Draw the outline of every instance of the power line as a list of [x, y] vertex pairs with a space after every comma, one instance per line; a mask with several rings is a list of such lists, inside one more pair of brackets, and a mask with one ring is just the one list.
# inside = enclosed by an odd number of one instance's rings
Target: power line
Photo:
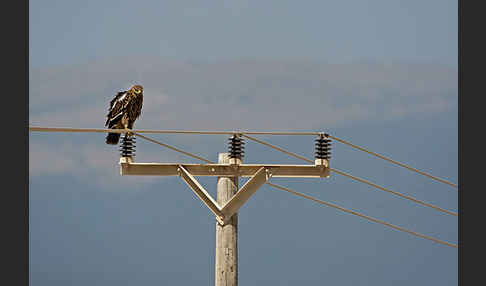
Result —
[[[114, 129], [97, 129], [75, 128], [62, 128], [40, 127], [29, 127], [29, 131], [54, 132], [102, 132], [125, 133], [127, 132], [135, 134], [144, 139], [168, 148], [175, 151], [208, 163], [212, 163], [214, 162], [184, 151], [142, 135], [139, 133], [174, 133], [197, 134], [235, 134], [235, 132], [223, 131], [202, 131], [162, 130], [136, 130]], [[458, 216], [458, 214], [419, 200], [409, 196], [380, 186], [371, 182], [332, 168], [328, 168], [331, 171], [347, 177], [369, 185], [374, 187], [417, 203], [434, 209], [454, 216]], [[315, 162], [297, 154], [293, 153], [271, 144], [248, 135], [246, 134], [269, 134], [280, 135], [284, 134], [288, 135], [292, 132], [277, 132], [249, 132], [243, 133], [239, 132], [237, 133], [251, 140], [277, 150], [286, 154], [311, 163]], [[313, 133], [294, 133], [292, 134], [304, 135], [323, 134], [319, 132]], [[339, 138], [331, 137], [346, 144], [352, 144]]]
[[393, 194], [407, 199], [423, 205], [437, 210], [454, 216], [458, 216], [458, 214], [454, 212], [449, 211], [422, 201], [416, 199], [398, 192], [393, 191], [389, 189], [382, 187], [371, 182], [351, 175], [341, 171], [331, 168], [329, 168], [330, 170], [331, 171], [347, 177], [358, 181], [367, 184], [376, 188]]
[[441, 244], [456, 248], [458, 247], [457, 245], [428, 236], [412, 231], [406, 229], [374, 218], [367, 216], [351, 210], [346, 209], [334, 204], [320, 200], [302, 193], [297, 192], [287, 188], [274, 184], [267, 182], [267, 184], [273, 187], [293, 194], [314, 201], [318, 203], [338, 209], [347, 213], [349, 213], [366, 219], [395, 229], [401, 231], [411, 234], [415, 236], [430, 240]]
[[[406, 229], [371, 217], [367, 216], [351, 210], [346, 209], [328, 202], [323, 201], [312, 197], [272, 183], [268, 182], [265, 183], [273, 187], [296, 195], [340, 210], [366, 219], [395, 229], [401, 231], [411, 234], [415, 236], [430, 240], [448, 246], [457, 248], [458, 246], [454, 244], [448, 242], [442, 241], [432, 237], [428, 236], [412, 231]], [[205, 159], [198, 156], [181, 150], [163, 143], [157, 141], [142, 135], [131, 132], [140, 137], [149, 141], [182, 153], [187, 155], [207, 162], [212, 163], [211, 161]], [[285, 151], [285, 153], [292, 155], [297, 155], [290, 152], [286, 151], [280, 148], [271, 144], [261, 141], [263, 145], [272, 146], [281, 149], [280, 151]], [[432, 205], [427, 204], [427, 206], [432, 207], [439, 210], [444, 211], [457, 216], [457, 214], [439, 208]], [[356, 178], [345, 173], [341, 172], [344, 175]], [[303, 157], [301, 158], [309, 161], [311, 161]], [[416, 202], [423, 203], [417, 200], [415, 200]], [[246, 137], [250, 139], [249, 136], [244, 136]], [[338, 170], [332, 170], [336, 172]]]
[[[409, 200], [422, 205], [454, 216], [458, 216], [458, 214], [419, 200], [404, 194], [397, 192], [391, 190], [380, 186], [366, 180], [359, 178], [338, 170], [331, 168], [328, 169], [339, 174], [350, 178], [369, 185], [379, 189], [393, 194]], [[304, 157], [291, 152], [285, 150], [276, 146], [263, 141], [257, 139], [250, 136], [242, 135], [247, 138], [270, 147], [287, 154], [309, 162], [314, 163], [312, 161]], [[196, 155], [189, 153], [168, 145], [142, 135], [134, 133], [134, 134], [154, 143], [167, 147], [175, 151], [180, 152], [187, 155], [209, 163], [213, 163], [206, 159], [200, 157]]]
[[137, 136], [154, 143], [168, 148], [177, 152], [179, 152], [188, 156], [195, 158], [199, 160], [205, 161], [207, 163], [214, 163], [211, 161], [198, 156], [184, 151], [177, 148], [158, 141], [142, 135], [132, 131], [129, 132], [132, 133], [136, 135]]
[[[458, 216], [458, 214], [441, 208], [425, 202], [419, 200], [404, 194], [385, 188], [366, 180], [356, 177], [335, 169], [329, 168], [330, 171], [334, 172], [347, 177], [369, 185], [381, 190], [401, 197], [406, 199], [417, 203], [434, 209], [454, 216]], [[294, 153], [285, 150], [279, 147], [258, 139], [243, 134], [243, 136], [258, 143], [262, 144], [275, 149], [289, 155], [308, 162], [312, 163], [314, 162], [304, 157]]]
[[[452, 247], [457, 248], [457, 245], [443, 241], [415, 232], [391, 224], [341, 207], [312, 197], [269, 182], [265, 182], [269, 185], [273, 187], [314, 201], [340, 210], [351, 214], [356, 215], [371, 221], [420, 237], [439, 243]], [[150, 138], [140, 134], [137, 134], [141, 131], [126, 130], [122, 129], [115, 130], [111, 129], [86, 129], [64, 128], [47, 128], [29, 127], [29, 131], [60, 132], [101, 132], [126, 133], [131, 133], [153, 143], [163, 146], [186, 155], [212, 164], [213, 162], [198, 156]], [[372, 186], [388, 191], [414, 201], [447, 213], [452, 214], [457, 216], [457, 214], [448, 211], [414, 199], [405, 195], [391, 191], [366, 181], [337, 170], [331, 169], [330, 170], [368, 184], [372, 184]], [[276, 146], [249, 136], [239, 133], [249, 139], [275, 149], [279, 151], [295, 157], [312, 163], [312, 161], [304, 157], [288, 151]]]
[[[205, 131], [183, 130], [132, 130], [132, 133], [163, 134], [196, 134], [219, 135], [230, 135], [234, 134], [249, 135], [302, 135], [306, 136], [311, 135], [320, 135], [324, 132], [294, 132], [264, 131]], [[458, 185], [424, 172], [400, 162], [391, 159], [356, 145], [337, 137], [325, 134], [330, 138], [347, 145], [372, 155], [387, 161], [423, 175], [430, 178], [457, 188]], [[107, 133], [105, 132], [114, 133], [125, 133], [128, 131], [124, 129], [112, 129], [66, 128], [40, 127], [29, 127], [29, 131], [48, 132], [84, 132]], [[255, 138], [252, 138], [252, 140], [259, 141]], [[275, 146], [271, 148], [279, 148]], [[261, 144], [267, 144], [266, 142]]]
[[247, 138], [251, 140], [269, 147], [277, 150], [286, 154], [297, 158], [308, 162], [310, 163], [314, 163], [315, 162], [304, 157], [299, 155], [285, 150], [277, 146], [273, 145], [269, 143], [255, 138], [247, 135], [246, 134], [242, 134], [242, 136]]
[[342, 139], [329, 135], [328, 136], [328, 137], [347, 145], [367, 153], [387, 161], [405, 168], [430, 178], [457, 188], [458, 186], [455, 184], [440, 178], [434, 176], [407, 165], [391, 159], [379, 154], [375, 153], [364, 148], [353, 144]]
[[132, 130], [128, 131], [124, 129], [107, 129], [85, 128], [65, 128], [43, 127], [29, 127], [29, 131], [46, 132], [75, 132], [88, 133], [92, 132], [97, 133], [123, 133], [130, 132], [134, 133], [161, 134], [193, 134], [216, 135], [224, 135], [241, 134], [264, 135], [302, 135], [306, 136], [313, 135], [318, 135], [322, 132], [297, 132], [261, 131], [205, 131], [183, 130]]

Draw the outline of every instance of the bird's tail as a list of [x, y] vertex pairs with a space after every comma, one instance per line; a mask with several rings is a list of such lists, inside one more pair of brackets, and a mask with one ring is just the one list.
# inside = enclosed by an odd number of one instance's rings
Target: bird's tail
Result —
[[109, 144], [115, 145], [118, 144], [120, 136], [120, 133], [108, 133], [107, 137], [106, 138], [106, 143]]

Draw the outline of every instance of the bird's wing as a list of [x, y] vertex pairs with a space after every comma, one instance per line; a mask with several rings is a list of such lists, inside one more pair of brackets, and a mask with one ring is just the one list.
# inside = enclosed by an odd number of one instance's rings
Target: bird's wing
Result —
[[140, 116], [142, 108], [143, 100], [143, 93], [142, 93], [138, 95], [136, 99], [136, 110], [137, 108], [136, 114], [136, 118], [138, 118]]
[[104, 126], [108, 126], [110, 122], [117, 120], [121, 117], [126, 110], [126, 108], [129, 102], [129, 96], [127, 91], [121, 91], [123, 92], [118, 92], [114, 99], [113, 98], [110, 102], [109, 112], [107, 116], [107, 120]]

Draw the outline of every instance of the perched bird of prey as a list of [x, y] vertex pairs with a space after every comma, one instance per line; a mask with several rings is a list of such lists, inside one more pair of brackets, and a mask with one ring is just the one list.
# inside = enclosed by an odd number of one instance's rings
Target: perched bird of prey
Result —
[[[118, 92], [114, 98], [110, 101], [109, 110], [105, 126], [111, 129], [132, 129], [135, 121], [141, 114], [143, 99], [143, 87], [140, 85], [135, 85], [127, 91]], [[108, 133], [105, 143], [114, 145], [118, 143], [120, 137], [120, 133]]]

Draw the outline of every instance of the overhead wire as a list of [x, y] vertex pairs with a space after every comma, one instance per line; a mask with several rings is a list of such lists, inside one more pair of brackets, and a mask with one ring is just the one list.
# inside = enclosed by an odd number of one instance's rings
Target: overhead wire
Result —
[[314, 163], [315, 162], [304, 157], [294, 153], [290, 152], [279, 147], [275, 145], [273, 145], [269, 143], [258, 139], [251, 136], [245, 134], [240, 135], [242, 136], [256, 142], [269, 147], [275, 149], [288, 155], [292, 156], [310, 163]]
[[342, 171], [337, 170], [333, 168], [329, 168], [330, 171], [334, 172], [347, 177], [363, 183], [367, 184], [376, 188], [390, 193], [423, 205], [434, 209], [454, 216], [458, 216], [458, 214], [456, 213], [433, 205], [416, 199], [407, 195], [388, 189], [378, 185], [371, 182], [355, 176], [353, 176]]
[[291, 189], [267, 182], [267, 184], [273, 187], [293, 194], [302, 197], [316, 202], [324, 205], [338, 209], [347, 213], [349, 213], [366, 219], [392, 228], [397, 230], [411, 234], [415, 236], [430, 240], [441, 244], [456, 248], [459, 247], [455, 244], [444, 241], [422, 234], [388, 223], [387, 222], [370, 217], [352, 210], [346, 209], [334, 204], [324, 201], [315, 198], [308, 195], [291, 190]]
[[410, 170], [430, 178], [443, 183], [447, 184], [456, 188], [458, 187], [457, 184], [452, 183], [448, 181], [429, 174], [412, 167], [407, 165], [391, 159], [384, 156], [371, 151], [342, 139], [329, 135], [328, 136], [328, 137], [335, 140], [352, 147], [361, 151], [365, 152], [374, 156], [382, 159]]
[[[268, 182], [265, 183], [277, 189], [285, 191], [293, 194], [316, 202], [328, 206], [335, 208], [340, 210], [366, 219], [404, 232], [448, 246], [457, 248], [457, 245], [415, 232], [365, 215], [359, 213], [351, 210], [346, 209], [328, 202], [323, 201], [302, 193], [297, 192], [287, 188]], [[142, 138], [143, 139], [189, 156], [209, 163], [214, 163], [211, 161], [201, 157], [161, 142], [140, 134], [138, 131], [119, 129], [119, 133], [130, 133]], [[265, 145], [297, 158], [310, 162], [312, 161], [304, 157], [285, 150], [279, 147], [246, 135], [245, 137], [254, 141]], [[114, 130], [91, 129], [91, 131], [87, 131], [83, 128], [81, 132], [103, 132], [112, 131]], [[58, 130], [58, 132], [67, 132], [64, 130]], [[47, 131], [45, 130], [31, 130], [34, 131]], [[346, 174], [351, 177], [353, 176]]]
[[[422, 234], [388, 223], [384, 221], [376, 219], [354, 211], [346, 209], [334, 204], [320, 200], [308, 195], [294, 191], [288, 188], [268, 182], [265, 183], [273, 187], [293, 194], [319, 203], [328, 206], [335, 208], [348, 213], [352, 214], [383, 225], [393, 228], [397, 230], [411, 234], [415, 236], [430, 240], [448, 246], [457, 248], [457, 245], [444, 241]], [[145, 136], [131, 132], [140, 137], [149, 141], [160, 145], [166, 147], [168, 147], [173, 150], [207, 162], [208, 163], [213, 163], [213, 162], [190, 153], [181, 150]], [[290, 155], [292, 153], [287, 151]]]
[[132, 133], [139, 137], [151, 142], [168, 148], [177, 152], [179, 152], [186, 155], [211, 164], [213, 162], [204, 158], [198, 156], [191, 153], [186, 152], [177, 148], [166, 144], [137, 133], [137, 132], [130, 131], [129, 133]]
[[[131, 133], [151, 142], [155, 143], [175, 151], [208, 163], [214, 163], [201, 157], [184, 151], [177, 148], [150, 138], [140, 134], [141, 132], [150, 133], [175, 133], [208, 134], [236, 134], [233, 132], [229, 132], [223, 131], [219, 132], [215, 131], [185, 131], [175, 130], [171, 131], [167, 130], [137, 130], [115, 129], [97, 129], [75, 128], [63, 128], [41, 127], [29, 127], [29, 131], [54, 132], [102, 132], [125, 133]], [[366, 184], [386, 192], [396, 195], [414, 202], [434, 209], [454, 216], [458, 216], [458, 214], [419, 200], [412, 197], [383, 187], [371, 182], [351, 175], [333, 168], [329, 168], [330, 171], [334, 172], [347, 177]], [[248, 135], [250, 133], [264, 134], [261, 132], [253, 132], [243, 133], [237, 132], [238, 134], [251, 140], [277, 150], [286, 154], [313, 164], [314, 162], [300, 155], [290, 152], [270, 143], [258, 139]], [[334, 136], [332, 138], [337, 140]]]
[[[228, 135], [244, 133], [244, 134], [261, 135], [302, 135], [306, 136], [313, 135], [317, 135], [321, 132], [291, 132], [269, 131], [205, 131], [183, 130], [129, 130], [132, 132], [152, 134], [190, 134], [213, 135]], [[30, 126], [28, 131], [47, 132], [83, 132], [87, 133], [91, 132], [100, 133], [125, 133], [130, 132], [125, 129], [107, 129], [85, 128], [75, 128], [53, 127], [38, 127]]]
[[[414, 198], [410, 196], [388, 189], [366, 180], [359, 178], [338, 170], [329, 167], [329, 170], [352, 179], [369, 185], [378, 189], [395, 195], [406, 199], [422, 205], [454, 216], [458, 216], [458, 214], [454, 212], [449, 211], [425, 202]], [[306, 158], [302, 156], [289, 151], [283, 149], [277, 146], [273, 145], [269, 143], [244, 134], [241, 135], [251, 140], [264, 145], [270, 147], [286, 154], [311, 163], [315, 163], [313, 161]]]
[[[132, 132], [152, 134], [196, 134], [219, 135], [230, 135], [234, 134], [251, 135], [302, 135], [306, 136], [311, 135], [320, 135], [324, 133], [320, 132], [296, 132], [262, 131], [205, 131], [183, 130], [133, 130]], [[420, 174], [435, 180], [449, 185], [458, 188], [457, 184], [452, 183], [446, 180], [437, 177], [407, 165], [371, 151], [340, 138], [327, 134], [325, 135], [330, 138], [354, 148], [372, 155]], [[113, 133], [125, 133], [128, 131], [124, 129], [104, 129], [82, 128], [65, 128], [43, 127], [32, 127], [28, 127], [30, 131], [47, 132], [89, 132], [104, 133], [108, 132]], [[253, 138], [255, 140], [259, 139]]]

